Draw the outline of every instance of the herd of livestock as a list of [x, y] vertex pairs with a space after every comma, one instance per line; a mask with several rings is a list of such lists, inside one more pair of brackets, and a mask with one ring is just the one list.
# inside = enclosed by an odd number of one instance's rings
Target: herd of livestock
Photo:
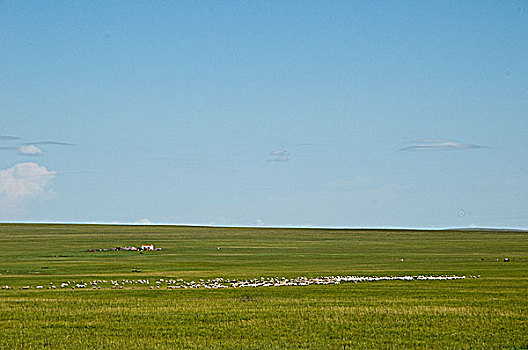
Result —
[[[363, 282], [392, 281], [403, 281], [452, 280], [465, 279], [466, 276], [447, 275], [433, 276], [420, 275], [416, 276], [408, 276], [390, 276], [378, 277], [356, 276], [329, 276], [312, 278], [304, 277], [291, 278], [267, 277], [269, 278], [261, 277], [257, 279], [230, 279], [218, 278], [194, 281], [185, 281], [182, 279], [169, 279], [161, 278], [152, 282], [148, 279], [133, 279], [109, 280], [101, 279], [89, 281], [65, 281], [58, 284], [51, 282], [46, 286], [40, 285], [34, 286], [27, 286], [17, 287], [21, 289], [92, 289], [96, 290], [101, 289], [134, 289], [138, 288], [157, 289], [210, 289], [233, 288], [245, 288], [295, 286], [324, 285], [336, 285], [345, 282], [350, 282], [354, 283]], [[1, 289], [14, 289], [12, 287], [5, 285]], [[478, 278], [481, 276], [470, 276], [470, 278]]]

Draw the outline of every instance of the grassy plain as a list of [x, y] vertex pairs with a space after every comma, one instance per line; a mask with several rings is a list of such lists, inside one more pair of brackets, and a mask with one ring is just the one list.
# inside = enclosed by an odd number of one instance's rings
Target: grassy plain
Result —
[[[211, 228], [205, 227], [1, 224], [0, 229], [0, 285], [11, 285], [14, 289], [0, 291], [0, 348], [12, 349], [45, 348], [102, 348], [125, 349], [133, 348], [282, 349], [286, 348], [375, 349], [385, 348], [464, 349], [528, 349], [528, 233], [499, 231], [438, 231]], [[47, 285], [68, 280], [161, 278], [206, 279], [219, 277], [234, 278], [324, 276], [337, 274], [375, 276], [431, 274], [481, 275], [478, 279], [443, 281], [395, 281], [321, 286], [211, 290], [151, 290], [144, 288], [118, 290], [18, 289], [25, 285]], [[164, 250], [141, 254], [134, 252], [86, 252], [91, 249], [144, 244], [152, 243]]]

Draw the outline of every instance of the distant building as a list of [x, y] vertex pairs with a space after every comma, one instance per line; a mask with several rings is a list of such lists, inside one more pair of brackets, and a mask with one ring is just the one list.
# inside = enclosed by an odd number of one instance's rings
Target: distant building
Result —
[[142, 245], [140, 248], [140, 250], [155, 250], [154, 247], [154, 245], [150, 244], [152, 245]]

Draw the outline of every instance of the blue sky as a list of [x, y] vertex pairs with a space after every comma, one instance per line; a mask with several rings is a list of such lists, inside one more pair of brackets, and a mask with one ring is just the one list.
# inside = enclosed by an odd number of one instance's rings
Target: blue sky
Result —
[[352, 1], [154, 2], [138, 1], [118, 2], [0, 1], [0, 221], [105, 222], [133, 223], [138, 222], [220, 225], [366, 227], [528, 227], [528, 1]]

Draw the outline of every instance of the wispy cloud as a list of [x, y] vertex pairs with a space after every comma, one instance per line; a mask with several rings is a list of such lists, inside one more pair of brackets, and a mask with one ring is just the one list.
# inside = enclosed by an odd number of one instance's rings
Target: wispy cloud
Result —
[[18, 137], [12, 136], [0, 135], [0, 141], [5, 141], [16, 140], [20, 138]]
[[270, 152], [271, 157], [272, 156], [287, 156], [288, 154], [289, 153], [285, 150], [276, 150], [278, 151]]
[[283, 150], [279, 150], [271, 152], [269, 154], [271, 157], [266, 161], [272, 161], [285, 162], [289, 161], [289, 154], [286, 150], [282, 149]]
[[23, 143], [23, 145], [58, 145], [66, 146], [70, 146], [74, 145], [72, 143], [53, 141], [39, 141], [35, 142]]
[[11, 150], [18, 151], [18, 154], [23, 155], [29, 155], [34, 156], [43, 155], [43, 151], [38, 147], [34, 145], [24, 145], [20, 146], [12, 146], [0, 147], [0, 150]]
[[55, 177], [56, 173], [55, 171], [51, 171], [46, 168], [35, 163], [19, 163], [10, 168], [4, 170], [0, 170], [0, 199], [11, 204], [15, 204], [24, 199], [41, 196], [49, 192], [47, 189], [49, 182]]
[[151, 224], [151, 221], [147, 218], [143, 218], [138, 220], [134, 223], [139, 224]]
[[285, 162], [289, 161], [290, 158], [287, 156], [283, 156], [279, 157], [270, 158], [266, 161]]
[[[74, 144], [65, 142], [55, 141], [45, 140], [47, 141], [40, 141], [23, 143], [19, 143], [17, 147], [16, 145], [10, 146], [1, 146], [0, 150], [11, 150], [18, 151], [18, 154], [23, 155], [38, 156], [44, 154], [43, 150], [38, 146], [45, 145], [72, 146]], [[11, 141], [19, 139], [19, 137], [11, 136], [0, 135], [0, 141]]]
[[18, 150], [19, 154], [26, 155], [32, 155], [34, 156], [43, 154], [42, 150], [38, 147], [34, 145], [24, 145], [19, 147], [18, 146]]
[[413, 145], [400, 149], [400, 151], [442, 151], [463, 150], [479, 148], [486, 147], [472, 144], [467, 144], [454, 141], [438, 139], [423, 139], [418, 141]]

